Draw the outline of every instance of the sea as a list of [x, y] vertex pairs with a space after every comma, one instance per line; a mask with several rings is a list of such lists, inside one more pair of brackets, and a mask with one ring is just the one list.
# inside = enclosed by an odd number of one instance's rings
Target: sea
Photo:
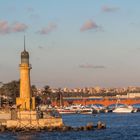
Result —
[[103, 122], [106, 123], [106, 129], [99, 130], [79, 131], [70, 131], [62, 132], [58, 131], [54, 132], [16, 132], [17, 133], [11, 132], [6, 132], [0, 133], [0, 140], [140, 140], [140, 112], [136, 112], [138, 113], [117, 114], [113, 113], [108, 113], [93, 115], [72, 114], [62, 115], [63, 120], [65, 124], [66, 125], [74, 127], [84, 126], [88, 123], [93, 123], [95, 126], [99, 120]]

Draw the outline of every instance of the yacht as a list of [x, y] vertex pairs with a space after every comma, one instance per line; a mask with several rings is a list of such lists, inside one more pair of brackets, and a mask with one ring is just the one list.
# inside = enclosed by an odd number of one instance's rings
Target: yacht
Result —
[[114, 110], [111, 112], [118, 113], [132, 113], [134, 110], [132, 106], [122, 105], [124, 106], [116, 106]]
[[61, 114], [74, 114], [78, 112], [79, 112], [80, 108], [80, 105], [71, 105], [71, 106], [60, 108], [56, 110]]

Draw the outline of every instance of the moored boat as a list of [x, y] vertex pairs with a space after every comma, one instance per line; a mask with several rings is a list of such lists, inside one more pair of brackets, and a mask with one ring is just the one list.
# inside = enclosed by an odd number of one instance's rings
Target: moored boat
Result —
[[77, 112], [75, 110], [65, 109], [57, 109], [57, 111], [61, 114], [75, 114]]
[[93, 114], [93, 109], [89, 108], [85, 108], [80, 110], [80, 114]]
[[133, 111], [133, 107], [130, 107], [126, 105], [122, 106], [118, 106], [111, 112], [116, 113], [132, 113]]

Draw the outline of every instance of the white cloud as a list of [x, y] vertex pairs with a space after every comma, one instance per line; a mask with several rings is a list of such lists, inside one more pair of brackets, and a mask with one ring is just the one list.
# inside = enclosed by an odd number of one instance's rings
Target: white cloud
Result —
[[17, 22], [18, 23], [13, 24], [12, 29], [13, 32], [21, 32], [25, 31], [28, 27], [26, 24]]
[[28, 26], [26, 24], [18, 22], [11, 24], [8, 23], [8, 21], [3, 21], [5, 20], [2, 21], [1, 19], [0, 24], [0, 34], [6, 34], [11, 33], [22, 32], [26, 30], [27, 30]]
[[96, 30], [100, 28], [100, 26], [99, 26], [93, 21], [91, 20], [89, 20], [85, 22], [82, 26], [80, 30], [80, 31], [84, 31], [96, 29]]

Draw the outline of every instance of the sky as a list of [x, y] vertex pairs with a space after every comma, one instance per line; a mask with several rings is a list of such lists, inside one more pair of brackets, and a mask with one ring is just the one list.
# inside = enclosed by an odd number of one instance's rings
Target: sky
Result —
[[140, 20], [139, 16], [140, 12], [140, 0], [70, 0], [5, 0], [1, 0], [0, 3], [0, 75], [0, 81], [4, 83], [20, 79], [19, 74], [20, 54], [23, 50], [24, 34], [26, 37], [26, 48], [30, 55], [30, 63], [32, 64], [31, 77], [31, 83], [39, 87], [43, 87], [45, 85], [49, 85], [52, 87], [66, 87], [70, 88], [83, 87], [93, 87], [97, 86], [104, 87], [117, 87], [140, 86], [140, 41], [139, 37], [140, 31]]

